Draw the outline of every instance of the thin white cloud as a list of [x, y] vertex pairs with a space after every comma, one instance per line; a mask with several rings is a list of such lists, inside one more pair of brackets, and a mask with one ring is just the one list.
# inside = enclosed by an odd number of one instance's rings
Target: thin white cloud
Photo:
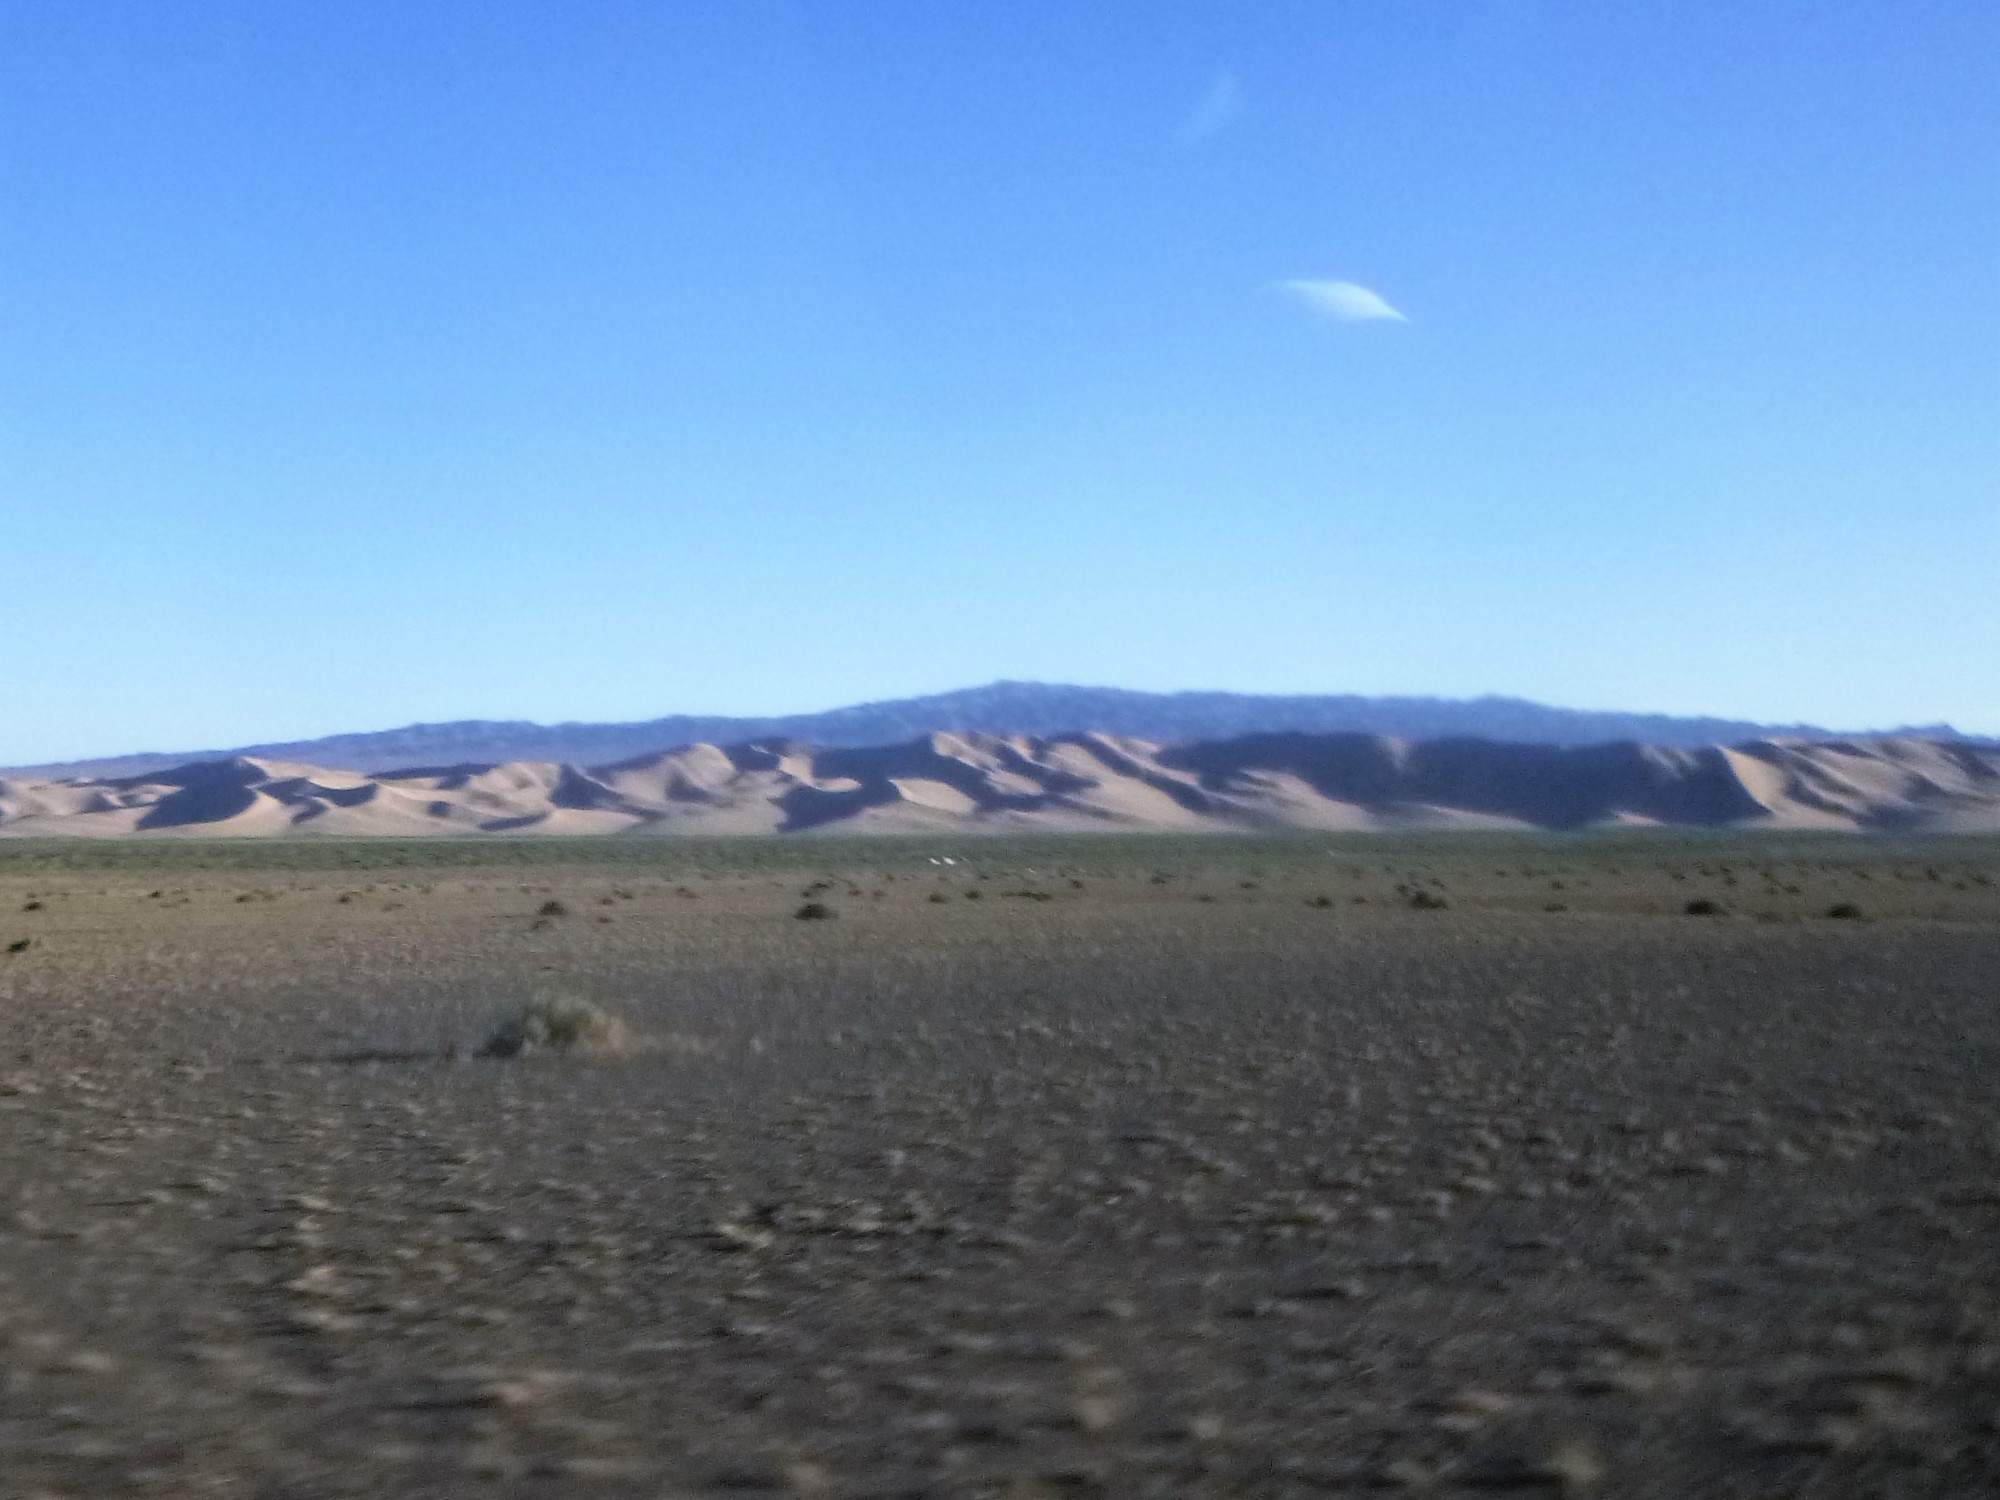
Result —
[[1377, 293], [1356, 283], [1337, 280], [1295, 279], [1280, 282], [1277, 287], [1316, 313], [1343, 322], [1408, 321], [1407, 317]]
[[1201, 98], [1174, 129], [1173, 138], [1178, 145], [1192, 146], [1212, 138], [1228, 127], [1244, 111], [1245, 101], [1240, 81], [1234, 72], [1222, 71], [1212, 82]]

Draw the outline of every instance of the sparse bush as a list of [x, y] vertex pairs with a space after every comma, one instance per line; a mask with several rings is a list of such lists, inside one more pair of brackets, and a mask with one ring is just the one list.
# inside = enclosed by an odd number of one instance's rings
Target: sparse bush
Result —
[[1843, 920], [1865, 920], [1865, 913], [1858, 904], [1851, 902], [1839, 902], [1829, 907], [1825, 915], [1830, 919]]
[[948, 904], [950, 898], [944, 892], [934, 892], [929, 895], [927, 899], [930, 903], [937, 904]]
[[1306, 904], [1315, 908], [1327, 908], [1333, 905], [1331, 898], [1322, 894], [1309, 899]]
[[569, 914], [569, 910], [563, 902], [554, 899], [544, 902], [536, 914], [543, 917], [561, 917]]
[[1726, 908], [1720, 903], [1710, 898], [1698, 898], [1687, 903], [1684, 909], [1686, 914], [1696, 916], [1718, 916], [1726, 914]]
[[1449, 903], [1446, 897], [1421, 888], [1414, 890], [1408, 899], [1408, 903], [1414, 910], [1439, 910], [1448, 909]]
[[799, 906], [794, 915], [798, 920], [829, 920], [835, 916], [834, 911], [824, 903], [812, 901]]
[[478, 1056], [497, 1058], [515, 1058], [536, 1050], [603, 1055], [625, 1051], [632, 1043], [632, 1033], [624, 1021], [589, 1000], [565, 996], [546, 996], [527, 1001], [502, 1019], [479, 1049]]

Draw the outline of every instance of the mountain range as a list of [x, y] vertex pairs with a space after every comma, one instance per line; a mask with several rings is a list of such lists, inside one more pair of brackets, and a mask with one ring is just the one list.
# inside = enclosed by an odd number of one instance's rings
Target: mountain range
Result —
[[922, 833], [1452, 828], [1742, 827], [2000, 832], [2000, 748], [1916, 738], [1747, 741], [1734, 747], [1570, 746], [1287, 732], [1167, 744], [1097, 732], [1046, 736], [934, 733], [879, 747], [824, 747], [774, 739], [725, 745], [698, 743], [590, 768], [556, 761], [478, 762], [368, 774], [244, 757], [192, 763], [169, 771], [90, 779], [0, 778], [0, 835], [351, 835]]
[[[1494, 695], [1470, 700], [1342, 695], [1279, 696], [1206, 691], [1163, 693], [1002, 680], [972, 689], [775, 717], [673, 716], [635, 723], [559, 723], [471, 720], [196, 752], [134, 754], [13, 768], [16, 775], [50, 778], [126, 777], [170, 770], [195, 762], [242, 757], [300, 763], [366, 773], [429, 765], [521, 761], [600, 765], [688, 745], [783, 740], [839, 749], [892, 744], [938, 733], [1045, 737], [1090, 732], [1169, 743], [1284, 732], [1377, 735], [1412, 740], [1469, 738], [1572, 747], [1629, 740], [1662, 748], [1693, 748], [1758, 739], [1835, 737], [1825, 728], [1724, 719], [1572, 710]], [[1950, 725], [1936, 724], [1869, 733], [1943, 740], [1963, 739]]]

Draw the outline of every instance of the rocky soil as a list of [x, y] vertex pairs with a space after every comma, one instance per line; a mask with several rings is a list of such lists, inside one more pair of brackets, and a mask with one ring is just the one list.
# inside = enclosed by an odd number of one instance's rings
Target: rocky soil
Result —
[[[1799, 845], [1429, 840], [1425, 842], [1056, 840], [943, 854], [911, 844], [795, 845], [738, 859], [709, 848], [564, 845], [560, 855], [381, 846], [104, 852], [19, 844], [0, 861], [0, 1189], [0, 1496], [1314, 1496], [1386, 1491], [1629, 1496], [1977, 1496], [2000, 1490], [2000, 858], [1992, 843]], [[537, 997], [618, 1017], [590, 1046], [480, 1051]]]

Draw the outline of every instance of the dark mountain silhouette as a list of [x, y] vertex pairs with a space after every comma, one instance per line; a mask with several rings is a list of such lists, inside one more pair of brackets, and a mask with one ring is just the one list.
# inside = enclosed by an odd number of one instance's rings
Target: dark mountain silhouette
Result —
[[[727, 744], [769, 739], [793, 740], [830, 748], [896, 744], [939, 732], [1050, 736], [1091, 731], [1168, 743], [1286, 732], [1317, 734], [1356, 733], [1416, 740], [1463, 738], [1570, 747], [1628, 741], [1668, 748], [1690, 748], [1762, 738], [1827, 738], [1833, 731], [1810, 725], [1778, 725], [1728, 719], [1574, 710], [1494, 695], [1470, 700], [1344, 695], [1267, 695], [1206, 691], [1164, 693], [1001, 680], [986, 686], [810, 713], [771, 717], [672, 716], [636, 723], [608, 724], [470, 720], [209, 751], [137, 754], [14, 768], [17, 773], [49, 777], [119, 777], [169, 770], [199, 759], [255, 756], [370, 773], [419, 765], [524, 761], [601, 764], [694, 743]], [[1947, 724], [1864, 731], [1863, 738], [1894, 734], [1946, 740], [1963, 739]]]

